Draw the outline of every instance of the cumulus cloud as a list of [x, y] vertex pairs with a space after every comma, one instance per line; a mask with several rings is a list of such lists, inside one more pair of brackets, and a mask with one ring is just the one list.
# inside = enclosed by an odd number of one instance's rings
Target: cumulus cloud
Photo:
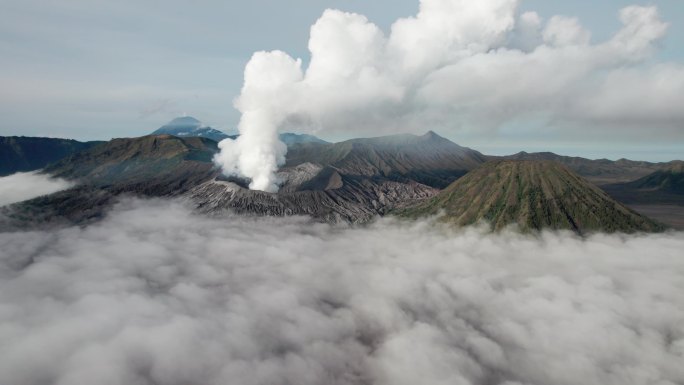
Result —
[[60, 178], [53, 178], [48, 175], [37, 172], [28, 172], [26, 173], [17, 173], [4, 177], [0, 177], [0, 206], [6, 205], [49, 194], [72, 187], [73, 183]]
[[597, 235], [583, 239], [568, 233], [545, 233], [533, 237], [514, 233], [488, 234], [476, 228], [456, 231], [430, 223], [405, 223], [382, 220], [367, 228], [334, 227], [291, 218], [198, 217], [178, 202], [125, 201], [102, 222], [85, 228], [68, 228], [51, 232], [0, 233], [0, 379], [12, 385], [57, 384], [491, 384], [674, 384], [684, 382], [684, 258], [684, 234], [678, 233], [633, 236]]
[[[309, 44], [311, 59], [307, 69], [302, 69], [302, 62], [280, 51], [257, 52], [245, 68], [244, 87], [234, 106], [242, 113], [239, 129], [244, 138], [224, 142], [217, 161], [228, 174], [236, 174], [252, 179], [252, 188], [269, 191], [277, 191], [276, 169], [282, 162], [286, 148], [278, 141], [276, 131], [283, 128], [312, 131], [381, 133], [437, 129], [447, 132], [492, 132], [511, 123], [555, 124], [557, 130], [573, 123], [576, 132], [588, 126], [595, 135], [598, 127], [646, 126], [680, 136], [684, 115], [680, 106], [684, 92], [684, 67], [678, 63], [647, 64], [668, 29], [654, 6], [628, 6], [618, 13], [622, 27], [606, 41], [593, 42], [589, 31], [575, 18], [557, 15], [543, 21], [535, 12], [518, 13], [518, 0], [421, 0], [417, 16], [397, 20], [387, 35], [362, 15], [327, 9], [311, 29]], [[638, 135], [638, 130], [634, 129], [624, 133]]]

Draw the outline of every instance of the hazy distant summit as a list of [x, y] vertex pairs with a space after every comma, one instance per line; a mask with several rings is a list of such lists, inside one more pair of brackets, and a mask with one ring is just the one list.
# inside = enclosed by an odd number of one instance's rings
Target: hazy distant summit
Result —
[[203, 125], [202, 122], [195, 118], [190, 116], [185, 116], [183, 117], [178, 117], [158, 129], [151, 134], [156, 135], [172, 135], [178, 137], [202, 137], [217, 141], [217, 142], [227, 138], [233, 138], [236, 136], [230, 136], [219, 130], [214, 129], [211, 127]]
[[[199, 120], [190, 116], [184, 116], [178, 117], [151, 133], [153, 135], [170, 135], [183, 138], [188, 137], [201, 137], [210, 139], [218, 142], [226, 138], [235, 139], [240, 135], [229, 135], [221, 131], [205, 125]], [[279, 135], [281, 141], [289, 146], [294, 144], [303, 143], [329, 143], [310, 134], [283, 133]]]
[[281, 133], [279, 136], [280, 140], [288, 146], [296, 144], [305, 143], [314, 143], [325, 144], [329, 142], [323, 140], [315, 136], [307, 134], [285, 133]]

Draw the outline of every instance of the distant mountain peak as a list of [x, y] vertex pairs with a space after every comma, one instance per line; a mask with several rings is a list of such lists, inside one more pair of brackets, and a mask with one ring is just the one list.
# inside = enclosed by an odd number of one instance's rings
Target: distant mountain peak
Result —
[[[235, 139], [239, 135], [229, 135], [221, 131], [205, 125], [199, 120], [191, 116], [183, 116], [175, 118], [163, 126], [153, 132], [152, 135], [170, 135], [183, 138], [192, 137], [204, 137], [218, 142], [225, 139]], [[329, 143], [312, 135], [306, 134], [282, 133], [278, 136], [287, 146], [303, 143], [313, 143], [326, 144]]]
[[199, 120], [191, 116], [183, 116], [175, 118], [168, 123], [153, 132], [152, 135], [172, 135], [178, 137], [204, 137], [218, 142], [224, 139], [232, 137], [220, 131], [205, 125]]
[[443, 139], [443, 137], [442, 137], [433, 131], [431, 129], [421, 136], [424, 138], [431, 138], [429, 139], [435, 138], [439, 138]]
[[177, 117], [171, 120], [167, 125], [177, 125], [181, 124], [188, 125], [196, 125], [200, 126], [202, 125], [201, 121], [191, 116], [184, 116], [180, 117]]
[[453, 143], [452, 141], [442, 136], [431, 130], [429, 130], [424, 134], [418, 137], [420, 139], [424, 141], [436, 143]]
[[176, 130], [188, 130], [193, 131], [204, 127], [201, 121], [191, 116], [184, 116], [180, 117], [176, 117], [158, 129], [156, 132], [174, 134], [169, 131]]

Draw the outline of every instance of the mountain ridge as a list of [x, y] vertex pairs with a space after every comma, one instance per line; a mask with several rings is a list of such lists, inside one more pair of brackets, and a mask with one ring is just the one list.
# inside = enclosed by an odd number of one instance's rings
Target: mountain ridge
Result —
[[672, 161], [667, 167], [657, 170], [650, 174], [630, 182], [609, 184], [602, 187], [607, 193], [619, 201], [634, 204], [642, 204], [653, 203], [669, 205], [684, 205], [684, 162], [680, 161]]
[[550, 152], [540, 152], [530, 153], [522, 151], [515, 154], [504, 156], [490, 156], [489, 158], [493, 160], [549, 160], [558, 162], [565, 165], [591, 182], [598, 185], [604, 185], [614, 183], [620, 183], [632, 181], [645, 176], [660, 169], [664, 168], [676, 161], [666, 162], [659, 162], [636, 161], [622, 158], [616, 161], [605, 159], [590, 159], [581, 157], [560, 155]]
[[82, 142], [70, 139], [35, 137], [17, 136], [10, 136], [8, 137], [0, 137], [0, 176], [4, 176], [19, 172], [24, 172], [38, 170], [69, 155], [92, 147], [105, 142], [98, 141]]
[[477, 151], [461, 146], [430, 131], [423, 135], [402, 134], [371, 138], [360, 138], [329, 144], [302, 144], [290, 147], [284, 167], [294, 167], [306, 162], [314, 163], [324, 167], [328, 167], [345, 174], [367, 176], [379, 176], [399, 181], [404, 180], [414, 180], [433, 187], [443, 188], [478, 165], [486, 161], [486, 157]]
[[[430, 131], [423, 135], [402, 134], [370, 138], [358, 138], [336, 143], [307, 142], [290, 145], [286, 158], [286, 163], [277, 173], [282, 185], [278, 193], [272, 194], [246, 189], [248, 182], [237, 177], [225, 177], [212, 160], [219, 147], [214, 140], [201, 137], [179, 137], [167, 134], [115, 139], [72, 154], [46, 167], [45, 171], [51, 175], [76, 181], [80, 184], [72, 189], [20, 204], [9, 210], [13, 212], [10, 216], [20, 221], [31, 222], [29, 212], [39, 223], [61, 218], [70, 224], [101, 217], [119, 196], [176, 197], [186, 200], [202, 212], [229, 211], [246, 215], [308, 215], [320, 221], [360, 223], [430, 201], [459, 181], [479, 172], [490, 158], [474, 150], [459, 145]], [[600, 223], [590, 213], [584, 212], [578, 218], [566, 223], [557, 213], [572, 212], [572, 205], [568, 202], [546, 199], [537, 203], [553, 220], [540, 226], [554, 228], [556, 222], [565, 224], [557, 227], [585, 231], [586, 225], [572, 227], [572, 223], [590, 218], [600, 227], [620, 229], [620, 223]], [[574, 195], [575, 202], [581, 202], [581, 195], [600, 203], [598, 209], [608, 208], [633, 226], [625, 229], [637, 228], [633, 223], [646, 223], [625, 208], [606, 201], [606, 197], [596, 198], [602, 191], [582, 179], [580, 190], [585, 193]], [[522, 194], [538, 194], [545, 182]], [[543, 168], [525, 176], [531, 180], [534, 173], [542, 175], [549, 169]], [[501, 181], [489, 178], [489, 184], [501, 186]], [[553, 173], [565, 175], [568, 166]], [[545, 160], [534, 160], [533, 164], [547, 164]], [[622, 161], [630, 167], [639, 162]], [[537, 156], [546, 157], [557, 155], [545, 153]], [[496, 219], [495, 213], [484, 219]], [[567, 176], [551, 180], [568, 180]], [[491, 191], [476, 195], [492, 195]]]

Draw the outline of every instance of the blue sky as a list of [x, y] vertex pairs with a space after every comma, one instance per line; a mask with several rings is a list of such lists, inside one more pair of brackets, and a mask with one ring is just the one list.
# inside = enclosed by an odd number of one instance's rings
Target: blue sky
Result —
[[[416, 14], [418, 0], [394, 0], [390, 1], [260, 0], [245, 2], [205, 0], [130, 1], [80, 0], [0, 0], [0, 112], [4, 118], [0, 128], [0, 135], [71, 137], [79, 140], [144, 135], [177, 115], [190, 114], [217, 128], [231, 130], [236, 126], [240, 116], [231, 104], [240, 93], [244, 67], [254, 51], [279, 49], [308, 61], [307, 43], [310, 27], [327, 7], [362, 13], [386, 32], [395, 19]], [[584, 141], [579, 137], [570, 139], [546, 133], [524, 132], [503, 128], [495, 135], [479, 136], [471, 133], [462, 136], [455, 132], [443, 133], [452, 140], [491, 153], [546, 150], [592, 157], [626, 157], [655, 160], [684, 158], [683, 123], [679, 129], [669, 129], [667, 135], [654, 135], [648, 139], [622, 139], [617, 134], [614, 140]], [[678, 0], [649, 1], [572, 1], [522, 0], [520, 11], [536, 10], [543, 19], [559, 14], [577, 17], [592, 34], [592, 41], [608, 39], [620, 26], [617, 16], [618, 9], [630, 4], [657, 5], [663, 20], [670, 24], [669, 30], [650, 62], [673, 62], [680, 66], [684, 59], [684, 4]], [[335, 132], [321, 135], [334, 140], [355, 134]]]

